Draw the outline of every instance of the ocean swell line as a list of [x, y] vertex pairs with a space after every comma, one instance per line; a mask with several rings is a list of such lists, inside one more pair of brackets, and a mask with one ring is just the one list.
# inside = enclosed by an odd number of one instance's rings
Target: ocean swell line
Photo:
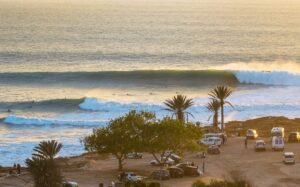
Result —
[[44, 84], [42, 83], [51, 84], [57, 84], [57, 82], [67, 85], [71, 83], [78, 86], [81, 82], [84, 85], [95, 83], [108, 84], [126, 84], [137, 85], [142, 84], [160, 85], [164, 84], [168, 85], [187, 86], [215, 85], [224, 84], [230, 85], [243, 84], [252, 84], [275, 85], [300, 86], [300, 74], [287, 71], [256, 71], [234, 70], [236, 71], [228, 70], [141, 70], [137, 71], [114, 71], [92, 72], [45, 72], [11, 73], [0, 73], [0, 83], [7, 84]]

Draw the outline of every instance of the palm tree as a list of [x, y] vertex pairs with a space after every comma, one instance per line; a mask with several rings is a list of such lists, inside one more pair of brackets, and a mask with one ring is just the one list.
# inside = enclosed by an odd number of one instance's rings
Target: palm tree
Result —
[[55, 157], [61, 149], [63, 145], [54, 140], [50, 140], [52, 141], [44, 141], [40, 142], [38, 146], [37, 146], [33, 149], [35, 153], [32, 154], [32, 158], [30, 159], [26, 159], [26, 161], [25, 162], [28, 168], [29, 173], [32, 175], [34, 183], [34, 187], [61, 187], [63, 179], [63, 177], [59, 166], [56, 162]]
[[220, 103], [221, 111], [221, 128], [222, 132], [224, 129], [224, 106], [225, 104], [229, 104], [231, 106], [233, 105], [229, 102], [225, 100], [231, 95], [233, 91], [230, 87], [224, 86], [218, 86], [212, 90], [209, 94], [213, 99], [217, 99]]
[[53, 159], [45, 159], [37, 157], [33, 157], [30, 159], [26, 159], [26, 161], [25, 162], [29, 172], [32, 175], [34, 183], [34, 187], [61, 187], [63, 179], [60, 168], [57, 165]]
[[33, 150], [36, 152], [32, 155], [39, 158], [48, 159], [54, 159], [55, 157], [61, 149], [62, 148], [62, 144], [54, 140], [49, 140], [51, 141], [44, 141], [40, 142], [38, 146], [36, 146]]
[[185, 115], [191, 115], [192, 117], [192, 114], [186, 111], [187, 109], [193, 105], [194, 105], [194, 103], [192, 99], [186, 99], [188, 98], [184, 95], [179, 94], [170, 99], [166, 100], [164, 103], [166, 106], [165, 110], [167, 110], [173, 112], [173, 115], [176, 115], [177, 120], [178, 120], [184, 123], [185, 121]]
[[211, 100], [206, 106], [206, 107], [209, 111], [213, 112], [213, 126], [217, 128], [218, 128], [218, 115], [220, 107], [220, 102], [216, 99], [211, 99]]

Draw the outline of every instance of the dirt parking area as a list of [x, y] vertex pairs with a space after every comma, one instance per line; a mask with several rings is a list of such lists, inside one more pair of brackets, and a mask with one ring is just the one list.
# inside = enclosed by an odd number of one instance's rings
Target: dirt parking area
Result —
[[[247, 150], [244, 145], [244, 138], [235, 137], [237, 138], [229, 138], [227, 144], [221, 147], [221, 155], [207, 155], [205, 162], [205, 172], [204, 176], [196, 177], [187, 177], [169, 180], [161, 182], [164, 186], [177, 187], [190, 187], [193, 182], [200, 179], [206, 181], [213, 179], [229, 179], [233, 177], [237, 177], [245, 179], [251, 182], [253, 186], [262, 187], [300, 187], [300, 143], [290, 143], [285, 145], [285, 151], [291, 151], [295, 153], [296, 157], [296, 165], [284, 165], [282, 161], [282, 152], [275, 152], [271, 150], [270, 142], [270, 138], [263, 138], [267, 144], [267, 150], [264, 152], [255, 152], [254, 147], [255, 140], [249, 140]], [[79, 167], [65, 167], [64, 172], [65, 178], [71, 181], [75, 181], [79, 183], [80, 187], [98, 187], [100, 182], [107, 186], [114, 180], [116, 180], [119, 173], [117, 170], [117, 161], [112, 157], [104, 158], [100, 157], [80, 156], [82, 157], [73, 158], [66, 161], [67, 166], [76, 165]], [[125, 171], [134, 171], [140, 175], [149, 176], [152, 171], [160, 167], [150, 166], [149, 161], [153, 159], [150, 155], [145, 154], [143, 159], [131, 160], [126, 160]], [[22, 187], [31, 186], [30, 177], [27, 173], [18, 178], [14, 177], [0, 177], [0, 186], [6, 187], [15, 186]], [[192, 161], [202, 169], [202, 160], [196, 157], [196, 153], [185, 154], [185, 161]]]

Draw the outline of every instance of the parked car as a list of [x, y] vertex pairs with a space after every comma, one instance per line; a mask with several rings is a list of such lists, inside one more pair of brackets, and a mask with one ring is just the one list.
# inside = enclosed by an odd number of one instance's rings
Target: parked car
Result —
[[184, 175], [189, 176], [199, 176], [200, 174], [199, 170], [198, 172], [198, 167], [191, 165], [193, 164], [187, 163], [179, 163], [181, 164], [177, 164], [176, 167], [180, 168], [184, 171]]
[[283, 137], [279, 136], [273, 136], [272, 139], [272, 149], [275, 150], [284, 150], [284, 141]]
[[180, 163], [182, 160], [182, 158], [176, 154], [174, 153], [170, 155], [170, 157], [173, 161], [174, 159], [175, 164], [178, 163]]
[[273, 127], [271, 130], [271, 136], [279, 136], [283, 138], [284, 138], [285, 133], [284, 132], [284, 128], [282, 127]]
[[208, 147], [207, 152], [209, 154], [220, 154], [220, 151], [219, 146], [216, 145], [212, 145]]
[[118, 177], [119, 181], [140, 181], [144, 179], [146, 177], [136, 175], [134, 172], [122, 172]]
[[265, 151], [266, 150], [266, 146], [264, 140], [256, 140], [255, 145], [255, 151]]
[[161, 162], [159, 162], [156, 160], [151, 160], [150, 163], [151, 165], [156, 166], [160, 166], [165, 164], [170, 165], [174, 165], [175, 163], [175, 161], [173, 159], [169, 158], [167, 158], [163, 157], [162, 159], [161, 157]]
[[213, 145], [221, 146], [222, 142], [221, 138], [217, 137], [210, 137], [208, 138], [203, 138], [199, 141], [197, 142], [200, 144], [208, 146]]
[[284, 153], [283, 154], [283, 162], [286, 164], [295, 164], [295, 156], [293, 152], [286, 152]]
[[168, 157], [173, 160], [174, 160], [175, 164], [180, 163], [182, 160], [182, 158], [176, 154], [169, 151], [167, 151], [163, 156], [164, 158]]
[[257, 131], [254, 129], [248, 129], [246, 133], [246, 137], [249, 139], [256, 139], [258, 136]]
[[65, 182], [64, 181], [62, 186], [65, 187], [78, 187], [78, 183], [69, 181]]
[[167, 180], [171, 178], [171, 176], [169, 170], [165, 169], [161, 169], [153, 171], [150, 178], [157, 180]]
[[179, 178], [184, 176], [184, 172], [181, 168], [175, 167], [169, 167], [168, 169], [170, 173], [170, 176], [173, 178]]
[[300, 133], [298, 132], [291, 132], [288, 136], [288, 142], [299, 142], [300, 140]]
[[226, 143], [225, 142], [227, 138], [227, 135], [224, 133], [207, 133], [203, 135], [204, 140], [205, 139], [209, 138], [214, 137], [220, 138], [222, 141], [222, 143]]
[[126, 158], [131, 159], [140, 159], [144, 156], [143, 155], [142, 153], [134, 152], [130, 152], [132, 153], [128, 153], [126, 156]]

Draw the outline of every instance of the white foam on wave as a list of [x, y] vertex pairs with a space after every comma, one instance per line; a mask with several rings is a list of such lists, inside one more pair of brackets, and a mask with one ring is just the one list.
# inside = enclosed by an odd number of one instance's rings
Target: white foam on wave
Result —
[[224, 70], [237, 71], [255, 71], [259, 72], [268, 71], [268, 72], [279, 71], [299, 74], [300, 72], [300, 63], [295, 61], [282, 61], [279, 60], [275, 61], [271, 61], [273, 62], [267, 61], [261, 61], [241, 62], [235, 62], [217, 66], [212, 67], [212, 69]]
[[106, 124], [107, 120], [102, 119], [98, 117], [99, 113], [71, 113], [69, 114], [65, 114], [60, 116], [50, 117], [30, 117], [24, 116], [10, 115], [5, 118], [4, 122], [9, 124], [24, 125], [64, 125], [85, 126], [97, 126], [101, 125]]
[[[12, 124], [35, 125], [59, 125], [90, 126], [105, 125], [110, 120], [123, 115], [131, 110], [141, 110], [155, 112], [158, 118], [163, 118], [164, 116], [173, 115], [168, 111], [164, 110], [164, 106], [162, 103], [136, 102], [107, 101], [97, 98], [86, 98], [80, 105], [81, 111], [75, 113], [65, 114], [59, 116], [49, 117], [30, 117], [11, 115], [6, 118], [4, 122]], [[300, 87], [290, 87], [283, 86], [285, 87], [268, 87], [243, 90], [237, 90], [227, 99], [234, 105], [234, 109], [229, 106], [225, 107], [225, 115], [227, 120], [242, 120], [265, 116], [286, 116], [292, 118], [299, 117], [300, 111], [300, 94], [296, 94], [300, 92]], [[203, 123], [210, 123], [207, 121], [211, 114], [205, 106], [209, 99], [207, 96], [206, 98], [200, 97], [195, 99], [194, 97], [195, 105], [189, 109], [189, 112], [193, 114], [194, 118], [190, 117], [189, 121], [199, 121]]]
[[235, 74], [236, 77], [240, 83], [253, 84], [273, 85], [296, 86], [300, 86], [300, 74], [283, 71], [262, 72], [254, 71], [236, 71]]
[[[81, 139], [92, 131], [92, 129], [101, 126], [105, 126], [109, 120], [121, 116], [131, 110], [143, 110], [155, 112], [158, 118], [172, 114], [164, 109], [163, 103], [130, 102], [107, 101], [95, 98], [86, 98], [80, 105], [81, 110], [76, 112], [57, 116], [46, 117], [9, 115], [4, 121], [7, 123], [16, 125], [11, 125], [11, 133], [2, 136], [3, 141], [0, 145], [0, 156], [7, 159], [1, 159], [0, 164], [8, 166], [15, 162], [23, 163], [23, 161], [31, 155], [33, 147], [40, 141], [46, 139], [55, 139], [63, 143], [64, 147], [62, 154], [63, 156], [80, 154], [84, 152], [83, 146], [80, 142]], [[300, 111], [300, 93], [300, 87], [295, 86], [293, 87], [288, 86], [280, 87], [268, 87], [243, 90], [237, 90], [227, 99], [234, 105], [234, 109], [228, 106], [225, 107], [225, 121], [253, 119], [252, 118], [268, 116], [285, 116], [289, 118], [299, 117]], [[193, 114], [195, 118], [189, 117], [189, 121], [199, 121], [203, 124], [210, 124], [212, 119], [208, 120], [212, 113], [205, 108], [205, 104], [208, 102], [208, 98], [194, 98], [195, 105], [188, 110]]]
[[101, 99], [97, 98], [85, 98], [84, 102], [79, 105], [80, 108], [85, 110], [100, 111], [106, 112], [110, 111], [117, 112], [122, 112], [132, 110], [138, 110], [153, 111], [162, 110], [163, 108], [164, 107], [160, 104], [156, 103], [135, 102], [129, 102], [109, 101], [105, 101]]

